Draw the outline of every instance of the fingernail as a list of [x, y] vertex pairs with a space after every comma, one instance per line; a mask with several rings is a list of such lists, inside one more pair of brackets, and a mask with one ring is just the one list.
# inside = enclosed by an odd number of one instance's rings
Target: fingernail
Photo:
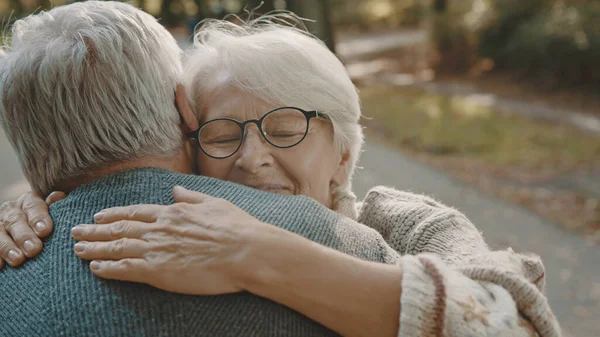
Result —
[[18, 259], [20, 256], [20, 255], [19, 251], [15, 250], [10, 250], [8, 254], [8, 259], [11, 263], [15, 263]]
[[27, 253], [31, 253], [35, 249], [35, 245], [36, 246], [34, 242], [30, 240], [28, 240], [24, 242], [24, 248]]
[[35, 224], [35, 227], [38, 232], [42, 232], [46, 227], [46, 224], [44, 222], [40, 221]]
[[76, 252], [83, 252], [85, 250], [86, 244], [85, 242], [80, 242], [75, 244], [74, 248]]
[[99, 270], [100, 268], [100, 262], [96, 261], [92, 261], [90, 264], [90, 268], [93, 270]]
[[104, 217], [105, 213], [102, 211], [99, 212], [94, 215], [94, 219], [97, 221], [99, 221]]
[[71, 231], [73, 236], [79, 236], [83, 234], [84, 232], [84, 228], [79, 226], [73, 227]]

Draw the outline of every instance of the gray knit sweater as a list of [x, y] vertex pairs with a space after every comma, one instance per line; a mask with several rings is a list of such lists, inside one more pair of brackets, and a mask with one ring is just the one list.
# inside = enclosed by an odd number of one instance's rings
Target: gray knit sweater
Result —
[[396, 263], [400, 256], [390, 248], [376, 231], [345, 218], [306, 197], [298, 196], [280, 196], [205, 177], [186, 175], [155, 169], [139, 169], [106, 177], [74, 191], [64, 200], [51, 206], [51, 215], [55, 222], [55, 230], [40, 256], [17, 269], [8, 268], [0, 273], [0, 337], [67, 336], [207, 336], [261, 336], [336, 336], [333, 332], [300, 314], [281, 305], [248, 293], [241, 293], [219, 296], [185, 296], [166, 292], [141, 284], [102, 280], [92, 275], [87, 264], [74, 255], [70, 229], [79, 223], [93, 223], [93, 214], [108, 207], [143, 203], [166, 204], [173, 203], [172, 188], [177, 185], [226, 199], [263, 221], [282, 227], [314, 241], [363, 259], [388, 263]]

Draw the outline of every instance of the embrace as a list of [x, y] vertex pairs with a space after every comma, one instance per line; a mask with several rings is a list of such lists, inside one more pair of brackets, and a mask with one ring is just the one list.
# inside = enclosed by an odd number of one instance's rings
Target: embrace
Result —
[[17, 21], [12, 28], [12, 42], [0, 51], [0, 120], [33, 191], [0, 208], [0, 336], [352, 336], [524, 336], [560, 336], [560, 328], [544, 296], [544, 266], [537, 256], [490, 250], [478, 230], [463, 214], [428, 197], [376, 186], [359, 203], [350, 188], [363, 143], [358, 93], [341, 62], [318, 40], [292, 23], [298, 18], [288, 13], [269, 15], [239, 24], [209, 19], [197, 29], [193, 46], [183, 54], [173, 37], [151, 15], [122, 2], [87, 1], [58, 7]]

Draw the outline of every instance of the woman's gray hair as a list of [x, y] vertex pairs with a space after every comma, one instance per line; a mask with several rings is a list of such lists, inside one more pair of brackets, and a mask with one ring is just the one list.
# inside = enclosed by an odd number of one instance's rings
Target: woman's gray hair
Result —
[[359, 121], [361, 113], [357, 90], [339, 59], [319, 40], [303, 30], [300, 19], [289, 12], [259, 17], [241, 24], [237, 24], [221, 20], [206, 20], [199, 27], [194, 38], [194, 45], [187, 51], [184, 63], [184, 82], [196, 113], [200, 116], [203, 110], [203, 95], [210, 92], [216, 88], [230, 86], [273, 105], [286, 106], [293, 106], [325, 113], [332, 119], [336, 149], [342, 153], [346, 151], [350, 153], [347, 185], [338, 187], [339, 192], [350, 191], [350, 183], [363, 144], [363, 134]]
[[175, 153], [182, 143], [179, 115], [174, 103], [175, 91], [181, 75], [181, 50], [172, 36], [152, 16], [127, 4], [116, 2], [89, 1], [55, 8], [17, 21], [12, 28], [12, 43], [0, 52], [0, 120], [19, 157], [21, 166], [33, 189], [46, 195], [58, 181], [85, 174], [94, 169], [113, 163], [151, 156], [169, 156]]

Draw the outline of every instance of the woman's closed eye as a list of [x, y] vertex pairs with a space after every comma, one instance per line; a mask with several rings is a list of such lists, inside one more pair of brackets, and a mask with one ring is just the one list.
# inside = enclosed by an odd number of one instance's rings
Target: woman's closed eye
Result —
[[305, 133], [304, 132], [292, 131], [272, 131], [274, 132], [269, 132], [268, 135], [270, 137], [285, 138], [301, 136]]
[[220, 135], [212, 137], [207, 137], [202, 139], [202, 142], [206, 144], [216, 145], [223, 144], [239, 143], [241, 139], [241, 136], [237, 134], [226, 134], [224, 135]]
[[279, 138], [287, 138], [294, 137], [303, 136], [306, 131], [306, 124], [300, 125], [297, 123], [279, 123], [279, 125], [272, 126], [266, 127], [265, 132], [268, 137]]

